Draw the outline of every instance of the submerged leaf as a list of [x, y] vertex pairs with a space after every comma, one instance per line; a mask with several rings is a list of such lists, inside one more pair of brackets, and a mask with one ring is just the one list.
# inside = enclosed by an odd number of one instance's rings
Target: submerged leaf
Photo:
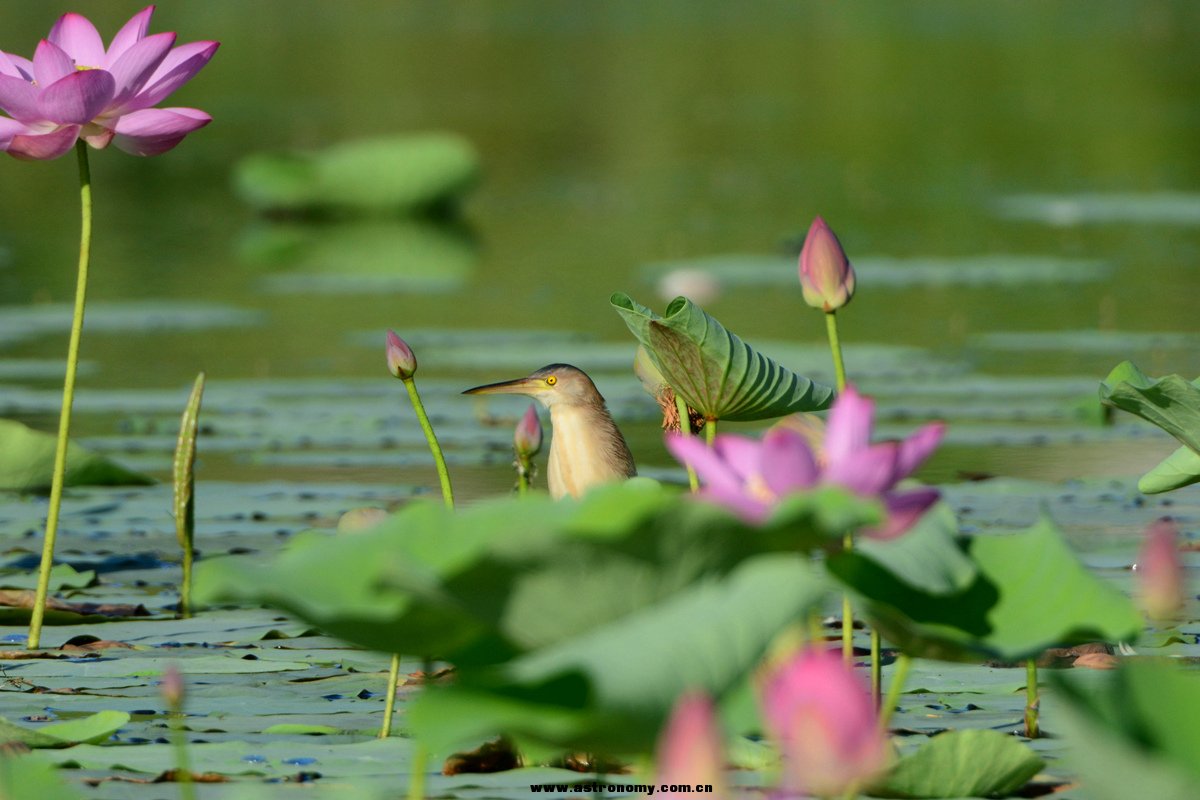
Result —
[[707, 419], [754, 420], [773, 418], [799, 411], [812, 411], [826, 409], [833, 399], [834, 390], [791, 371], [753, 349], [686, 297], [679, 297], [670, 303], [661, 317], [623, 293], [614, 293], [609, 300], [647, 351], [651, 360], [674, 390]]

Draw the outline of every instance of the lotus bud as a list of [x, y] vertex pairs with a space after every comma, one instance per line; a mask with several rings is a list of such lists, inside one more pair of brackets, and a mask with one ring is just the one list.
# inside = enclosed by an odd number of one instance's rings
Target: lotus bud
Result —
[[1138, 578], [1138, 596], [1143, 610], [1153, 619], [1166, 619], [1176, 616], [1184, 605], [1186, 598], [1185, 574], [1178, 545], [1176, 525], [1168, 518], [1162, 518], [1152, 523], [1145, 531], [1143, 544], [1134, 568]]
[[173, 710], [178, 710], [182, 708], [185, 692], [185, 685], [183, 677], [177, 666], [171, 664], [165, 669], [160, 685], [160, 690], [168, 706]]
[[387, 330], [387, 361], [389, 370], [394, 377], [403, 380], [411, 379], [417, 368], [417, 362], [414, 354], [410, 347], [393, 330]]
[[539, 452], [542, 444], [543, 434], [541, 425], [537, 410], [536, 404], [531, 404], [516, 427], [514, 435], [514, 447], [518, 457], [524, 459], [530, 459]]
[[835, 311], [848, 303], [854, 294], [856, 280], [854, 271], [838, 239], [822, 218], [818, 216], [811, 225], [801, 252], [799, 262], [799, 274], [804, 300], [809, 305], [827, 312]]
[[[728, 798], [723, 779], [724, 758], [721, 733], [716, 723], [714, 709], [708, 697], [700, 693], [688, 693], [678, 699], [670, 717], [660, 736], [658, 744], [656, 784], [684, 786], [690, 787], [694, 784], [708, 784], [713, 786], [712, 796], [716, 798]], [[683, 797], [685, 795], [666, 792], [654, 796], [669, 798]]]
[[887, 766], [888, 756], [885, 738], [868, 692], [838, 655], [825, 650], [805, 649], [780, 663], [769, 672], [761, 688], [760, 699], [766, 729], [778, 746], [783, 757], [784, 791], [821, 797], [839, 797], [878, 775]]

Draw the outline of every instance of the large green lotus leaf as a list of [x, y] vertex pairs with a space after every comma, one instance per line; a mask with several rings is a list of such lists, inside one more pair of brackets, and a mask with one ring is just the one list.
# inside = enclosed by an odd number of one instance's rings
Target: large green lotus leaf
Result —
[[937, 594], [912, 585], [884, 565], [858, 552], [838, 553], [828, 560], [829, 571], [866, 602], [866, 612], [885, 636], [911, 655], [954, 660], [987, 657], [1013, 662], [1037, 655], [1049, 647], [1100, 640], [1113, 642], [1132, 638], [1142, 627], [1142, 618], [1129, 599], [1088, 571], [1070, 550], [1057, 526], [1046, 517], [1028, 529], [1017, 533], [976, 536], [963, 544], [979, 573], [969, 586], [954, 594]]
[[1010, 735], [987, 729], [951, 731], [937, 735], [915, 752], [900, 761], [877, 789], [872, 790], [872, 796], [914, 798], [1006, 797], [1016, 792], [1042, 769], [1044, 762], [1034, 751]]
[[1150, 378], [1128, 360], [1116, 366], [1100, 385], [1100, 397], [1103, 402], [1143, 418], [1161, 428], [1195, 451], [1200, 452], [1200, 387], [1178, 375], [1170, 375], [1157, 379]]
[[[0, 419], [0, 490], [33, 491], [48, 489], [51, 483], [56, 445], [56, 436], [35, 430], [15, 420]], [[72, 442], [68, 448], [65, 486], [92, 485], [148, 485], [154, 483], [151, 478], [131, 471]]]
[[844, 492], [821, 492], [790, 502], [762, 529], [754, 529], [723, 508], [703, 503], [649, 480], [634, 480], [596, 490], [579, 501], [554, 501], [543, 495], [493, 499], [453, 513], [436, 503], [413, 504], [368, 531], [339, 537], [315, 533], [300, 537], [272, 562], [251, 563], [244, 559], [218, 559], [200, 564], [196, 597], [203, 602], [260, 602], [286, 611], [335, 636], [376, 649], [452, 657], [459, 664], [491, 662], [579, 634], [658, 601], [699, 580], [722, 575], [747, 558], [765, 551], [793, 551], [821, 547], [833, 537], [826, 520], [844, 521], [857, 508], [860, 517], [874, 515], [874, 505], [850, 501]]
[[787, 369], [753, 349], [689, 299], [680, 296], [670, 303], [662, 317], [618, 291], [609, 300], [638, 340], [647, 350], [651, 360], [676, 392], [708, 419], [755, 420], [778, 417], [794, 412], [826, 409], [833, 400], [834, 390]]
[[1182, 446], [1139, 479], [1137, 486], [1138, 490], [1146, 494], [1162, 493], [1200, 482], [1200, 454], [1186, 446]]
[[856, 550], [884, 567], [908, 585], [932, 594], [951, 594], [964, 590], [975, 580], [978, 571], [974, 563], [956, 543], [958, 529], [955, 514], [947, 503], [938, 503], [901, 537], [887, 541], [861, 537], [855, 543]]
[[84, 796], [67, 785], [61, 777], [57, 768], [51, 764], [32, 756], [4, 755], [0, 757], [0, 798], [16, 800], [20, 798], [37, 798], [37, 800], [80, 800]]
[[1106, 800], [1133, 797], [1150, 797], [1177, 800], [1195, 797], [1195, 787], [1200, 778], [1200, 764], [1195, 757], [1200, 750], [1200, 727], [1195, 723], [1200, 713], [1200, 675], [1163, 661], [1124, 659], [1119, 669], [1105, 676], [1099, 687], [1072, 678], [1053, 676], [1057, 715], [1072, 746], [1071, 759], [1083, 778], [1090, 795]]
[[656, 603], [576, 636], [533, 651], [497, 668], [461, 670], [454, 685], [430, 687], [415, 700], [409, 710], [409, 726], [437, 753], [488, 736], [503, 733], [533, 744], [617, 753], [648, 752], [675, 699], [686, 690], [702, 690], [718, 700], [741, 685], [756, 667], [771, 641], [823, 597], [824, 583], [805, 557], [792, 554], [770, 554], [749, 559], [724, 577], [701, 581]]

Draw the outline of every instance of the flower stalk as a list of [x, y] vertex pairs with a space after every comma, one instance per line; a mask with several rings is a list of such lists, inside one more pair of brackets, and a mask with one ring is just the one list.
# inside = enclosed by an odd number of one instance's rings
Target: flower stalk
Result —
[[1025, 737], [1032, 739], [1040, 738], [1039, 721], [1039, 708], [1040, 704], [1037, 663], [1035, 658], [1029, 658], [1026, 663], [1027, 678], [1026, 693], [1026, 704], [1024, 714]]
[[44, 617], [65, 479], [67, 452], [80, 347], [86, 304], [92, 233], [93, 204], [90, 170], [86, 143], [80, 139], [76, 144], [80, 184], [81, 214], [81, 234], [75, 298], [69, 340], [67, 360], [47, 519], [37, 585], [27, 645], [30, 650], [40, 648], [40, 638]]

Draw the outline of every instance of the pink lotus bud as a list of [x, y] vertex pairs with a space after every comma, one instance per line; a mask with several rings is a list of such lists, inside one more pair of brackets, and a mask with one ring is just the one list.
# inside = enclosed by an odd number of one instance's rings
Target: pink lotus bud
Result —
[[[656, 784], [694, 787], [699, 783], [713, 786], [711, 793], [705, 791], [705, 796], [720, 798], [728, 797], [723, 778], [724, 759], [721, 734], [716, 723], [713, 707], [709, 699], [701, 693], [688, 693], [679, 698], [665, 727], [660, 735], [658, 746]], [[668, 791], [654, 795], [661, 798], [691, 798], [694, 794]]]
[[536, 404], [531, 404], [516, 427], [514, 435], [514, 446], [517, 456], [524, 458], [530, 458], [539, 452], [542, 444], [543, 434]]
[[838, 239], [822, 218], [818, 216], [811, 225], [801, 252], [799, 262], [799, 274], [804, 300], [809, 305], [827, 312], [835, 311], [848, 303], [853, 296], [856, 280], [854, 271]]
[[1185, 574], [1177, 541], [1178, 532], [1175, 523], [1168, 518], [1162, 518], [1152, 523], [1145, 531], [1143, 544], [1134, 568], [1138, 578], [1138, 596], [1143, 610], [1153, 619], [1167, 619], [1176, 616], [1184, 605], [1186, 598]]
[[185, 693], [185, 685], [183, 677], [177, 666], [171, 664], [165, 669], [160, 685], [160, 690], [169, 707], [176, 710], [182, 707]]
[[885, 736], [880, 729], [876, 712], [867, 690], [844, 664], [839, 656], [825, 650], [805, 649], [769, 671], [761, 688], [760, 701], [767, 730], [783, 755], [783, 788], [788, 791], [823, 797], [838, 797], [876, 776], [886, 767], [888, 758]]
[[389, 330], [387, 334], [387, 361], [389, 370], [394, 377], [404, 380], [411, 378], [417, 369], [417, 362], [414, 354], [410, 347], [393, 331]]

